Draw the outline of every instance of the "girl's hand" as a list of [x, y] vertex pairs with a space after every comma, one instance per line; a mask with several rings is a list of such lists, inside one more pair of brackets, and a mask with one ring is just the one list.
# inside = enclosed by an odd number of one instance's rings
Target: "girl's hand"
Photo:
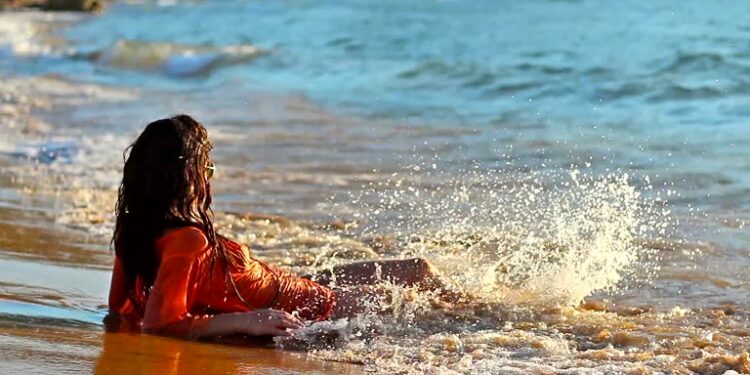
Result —
[[238, 332], [250, 335], [258, 335], [288, 336], [292, 334], [287, 329], [295, 330], [303, 327], [303, 323], [298, 319], [292, 315], [284, 311], [271, 309], [263, 309], [250, 312], [233, 314], [236, 320], [235, 323]]

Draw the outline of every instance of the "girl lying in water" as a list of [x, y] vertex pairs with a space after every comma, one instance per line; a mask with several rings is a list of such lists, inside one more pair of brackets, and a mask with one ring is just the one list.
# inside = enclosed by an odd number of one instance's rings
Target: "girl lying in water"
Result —
[[[112, 241], [116, 255], [109, 298], [110, 315], [104, 320], [109, 329], [139, 329], [143, 332], [189, 338], [207, 338], [228, 335], [289, 335], [291, 330], [301, 327], [304, 320], [321, 320], [352, 315], [364, 311], [365, 296], [379, 294], [374, 285], [382, 277], [398, 284], [448, 292], [425, 259], [415, 259], [354, 263], [335, 268], [322, 276], [304, 278], [250, 257], [247, 247], [222, 237], [215, 229], [212, 221], [210, 181], [215, 169], [209, 154], [212, 147], [205, 128], [190, 116], [181, 115], [150, 123], [129, 149], [118, 197], [116, 225]], [[336, 287], [325, 286], [335, 277]]]

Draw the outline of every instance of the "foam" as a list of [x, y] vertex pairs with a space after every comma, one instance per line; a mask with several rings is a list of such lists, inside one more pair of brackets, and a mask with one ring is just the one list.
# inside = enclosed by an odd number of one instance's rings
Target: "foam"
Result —
[[127, 40], [119, 40], [110, 47], [92, 55], [96, 62], [120, 68], [159, 71], [170, 76], [192, 76], [206, 73], [215, 68], [246, 62], [260, 55], [265, 52], [253, 46], [247, 45], [237, 45], [217, 47]]
[[[353, 198], [363, 206], [361, 215], [369, 224], [363, 231], [370, 234], [389, 233], [395, 237], [400, 257], [421, 256], [430, 259], [459, 287], [488, 300], [575, 305], [596, 291], [616, 289], [623, 278], [634, 273], [634, 268], [645, 265], [638, 262], [653, 255], [653, 251], [641, 245], [646, 238], [663, 238], [669, 219], [658, 209], [660, 205], [643, 197], [632, 185], [627, 174], [592, 176], [578, 170], [562, 173], [558, 172], [510, 176], [489, 171], [473, 170], [463, 174], [439, 176], [444, 181], [441, 186], [417, 187], [408, 181], [419, 179], [418, 172], [408, 172], [406, 177], [394, 176], [393, 180], [374, 187]], [[397, 209], [403, 214], [391, 222], [381, 222], [379, 213]]]
[[85, 16], [72, 13], [63, 13], [55, 14], [31, 11], [0, 12], [0, 56], [6, 55], [10, 56], [29, 57], [64, 54], [68, 50], [65, 46], [52, 41], [52, 31], [57, 25], [73, 23], [84, 18]]

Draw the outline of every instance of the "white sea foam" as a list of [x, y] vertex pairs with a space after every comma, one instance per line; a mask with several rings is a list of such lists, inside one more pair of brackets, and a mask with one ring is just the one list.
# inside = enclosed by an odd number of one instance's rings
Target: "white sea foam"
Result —
[[192, 45], [125, 40], [118, 40], [115, 44], [99, 53], [95, 54], [95, 60], [99, 63], [127, 69], [149, 70], [158, 71], [171, 76], [190, 76], [207, 73], [213, 68], [246, 62], [262, 54], [261, 50], [253, 46], [247, 45], [238, 45], [217, 47]]
[[60, 25], [75, 22], [86, 16], [70, 13], [48, 13], [32, 11], [22, 11], [20, 12], [12, 12], [0, 13], [0, 56], [6, 55], [27, 57], [31, 56], [50, 55], [62, 53], [64, 50], [60, 40], [53, 37], [52, 29]]
[[[535, 173], [513, 176], [478, 169], [452, 176], [441, 175], [444, 184], [419, 186], [413, 182], [425, 177], [412, 170], [404, 177], [394, 176], [393, 180], [367, 190], [354, 199], [364, 207], [360, 216], [367, 222], [364, 232], [377, 235], [389, 234], [396, 238], [399, 256], [424, 256], [437, 265], [456, 286], [489, 301], [535, 302], [574, 305], [596, 291], [615, 290], [623, 278], [633, 274], [637, 267], [652, 267], [656, 264], [640, 262], [654, 254], [642, 246], [643, 240], [665, 236], [669, 221], [660, 209], [661, 205], [647, 199], [632, 185], [627, 174], [592, 176], [575, 169], [567, 173]], [[381, 212], [397, 211], [401, 214], [393, 220], [385, 223], [379, 217]]]

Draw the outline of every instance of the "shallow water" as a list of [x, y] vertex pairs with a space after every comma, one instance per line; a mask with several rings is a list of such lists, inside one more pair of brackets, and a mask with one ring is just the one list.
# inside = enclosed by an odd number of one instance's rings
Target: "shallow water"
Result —
[[[576, 2], [531, 1], [501, 9], [484, 2], [278, 3], [119, 3], [103, 16], [0, 14], [1, 132], [0, 153], [0, 322], [3, 326], [2, 372], [32, 370], [29, 358], [38, 358], [44, 372], [122, 368], [158, 348], [165, 354], [152, 362], [162, 371], [179, 371], [183, 366], [250, 373], [275, 368], [278, 372], [485, 373], [699, 373], [750, 372], [750, 230], [750, 169], [744, 112], [747, 28], [740, 22], [743, 4], [686, 2], [679, 9], [665, 4], [631, 6]], [[111, 258], [107, 245], [123, 150], [147, 121], [177, 112], [189, 112], [208, 125], [219, 170], [213, 184], [218, 224], [223, 232], [250, 245], [256, 256], [303, 273], [354, 260], [418, 256], [428, 257], [452, 285], [478, 297], [467, 305], [447, 307], [427, 295], [391, 286], [396, 297], [387, 312], [329, 325], [271, 345], [287, 351], [182, 342], [137, 336], [103, 335], [101, 326]]]

